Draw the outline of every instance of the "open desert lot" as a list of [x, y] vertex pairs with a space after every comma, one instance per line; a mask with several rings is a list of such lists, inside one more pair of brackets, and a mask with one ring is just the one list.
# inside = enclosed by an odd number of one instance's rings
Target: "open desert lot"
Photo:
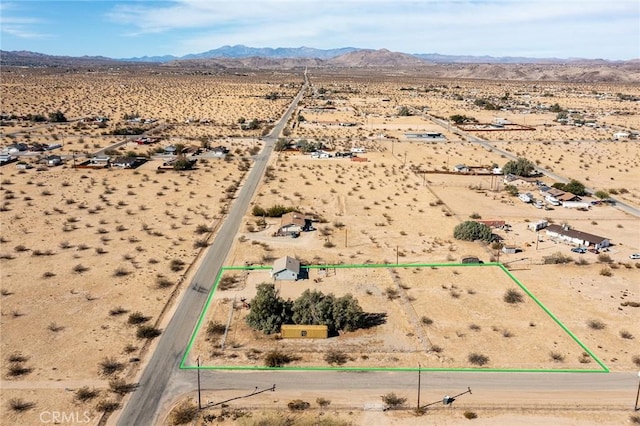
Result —
[[[289, 255], [307, 265], [388, 264], [383, 268], [311, 270], [309, 279], [275, 284], [282, 297], [294, 299], [306, 289], [356, 297], [364, 311], [385, 319], [377, 325], [321, 340], [285, 340], [249, 329], [241, 297], [250, 303], [260, 282], [274, 282], [267, 271], [225, 271], [234, 284], [215, 293], [188, 358], [189, 365], [200, 355], [206, 366], [264, 366], [263, 355], [274, 348], [297, 355], [291, 367], [328, 367], [324, 355], [335, 348], [347, 354], [343, 367], [399, 367], [527, 369], [599, 369], [599, 364], [498, 266], [392, 267], [396, 264], [456, 264], [468, 256], [502, 264], [612, 371], [636, 372], [640, 366], [640, 287], [640, 261], [628, 257], [640, 251], [639, 218], [609, 205], [595, 205], [585, 211], [563, 208], [537, 209], [508, 194], [501, 176], [452, 173], [456, 165], [491, 168], [508, 162], [500, 153], [467, 140], [448, 118], [458, 113], [489, 124], [499, 117], [535, 130], [465, 131], [566, 178], [577, 179], [596, 191], [602, 190], [635, 207], [640, 207], [640, 144], [636, 139], [613, 141], [613, 132], [640, 130], [640, 103], [628, 99], [640, 96], [639, 85], [607, 83], [508, 82], [381, 74], [360, 70], [342, 74], [309, 71], [310, 86], [282, 135], [292, 145], [304, 141], [323, 144], [329, 154], [357, 149], [356, 157], [317, 158], [291, 148], [274, 152], [225, 262], [227, 266], [272, 265], [275, 259]], [[14, 424], [34, 424], [44, 410], [88, 411], [89, 424], [98, 424], [100, 414], [127, 392], [152, 353], [155, 337], [162, 332], [209, 244], [213, 241], [267, 134], [303, 85], [302, 72], [205, 73], [168, 67], [83, 70], [2, 68], [2, 115], [2, 144], [61, 144], [53, 153], [66, 157], [64, 166], [48, 167], [38, 161], [45, 154], [31, 153], [20, 158], [34, 167], [19, 170], [14, 162], [0, 167], [0, 303], [2, 395], [0, 417]], [[607, 253], [571, 253], [570, 247], [528, 227], [541, 219], [608, 238], [612, 244]], [[501, 253], [498, 246], [453, 238], [455, 226], [468, 219], [505, 221], [511, 228], [492, 230], [502, 243], [518, 248], [517, 253]], [[229, 148], [228, 156], [198, 156], [194, 170], [157, 170], [170, 156], [157, 154], [169, 145]], [[145, 157], [148, 161], [136, 169], [73, 169], [72, 155], [87, 159], [110, 148], [113, 154]], [[282, 219], [260, 213], [273, 207], [296, 210], [312, 221], [313, 228], [295, 238], [277, 235]], [[385, 413], [381, 423], [365, 412], [352, 419], [337, 408], [347, 424], [424, 424], [405, 413]], [[590, 418], [535, 411], [529, 423], [609, 420], [601, 410]], [[152, 146], [133, 143], [138, 136], [105, 134], [131, 126], [161, 140]], [[32, 122], [15, 118], [32, 114], [48, 115], [58, 109], [71, 121], [64, 123]], [[484, 423], [511, 421], [513, 413], [475, 409]], [[224, 324], [232, 318], [223, 349], [220, 336], [206, 336], [208, 321]], [[405, 138], [411, 132], [440, 132], [447, 139], [427, 143]], [[523, 295], [522, 303], [506, 304], [504, 294], [513, 288]], [[440, 425], [466, 421], [460, 413], [442, 416]], [[577, 125], [557, 122], [559, 112], [549, 110], [556, 104]], [[79, 118], [108, 116], [105, 125], [79, 122]], [[33, 405], [22, 411], [9, 407], [15, 397]], [[488, 357], [483, 366], [469, 362], [471, 352]], [[355, 397], [347, 392], [333, 398], [337, 407]], [[567, 259], [566, 264], [544, 264], [558, 253]], [[538, 193], [534, 182], [521, 190]], [[153, 121], [127, 121], [125, 115]], [[626, 421], [617, 411], [612, 419]]]

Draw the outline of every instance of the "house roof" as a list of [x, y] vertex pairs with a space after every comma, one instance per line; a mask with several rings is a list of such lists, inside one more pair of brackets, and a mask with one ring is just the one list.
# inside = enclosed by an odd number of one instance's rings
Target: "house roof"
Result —
[[300, 271], [300, 263], [297, 259], [287, 256], [285, 256], [275, 260], [272, 269], [272, 274], [275, 274], [285, 270], [289, 270], [298, 274]]
[[296, 225], [302, 227], [304, 227], [306, 223], [306, 218], [303, 214], [296, 212], [289, 212], [282, 215], [281, 221], [281, 227], [291, 225]]
[[550, 224], [546, 229], [548, 233], [554, 233], [572, 238], [577, 239], [588, 242], [594, 244], [598, 244], [607, 239], [607, 238], [572, 229], [564, 229], [561, 225]]
[[505, 225], [505, 221], [503, 220], [477, 220], [476, 222], [484, 224], [487, 226], [496, 228], [501, 227]]

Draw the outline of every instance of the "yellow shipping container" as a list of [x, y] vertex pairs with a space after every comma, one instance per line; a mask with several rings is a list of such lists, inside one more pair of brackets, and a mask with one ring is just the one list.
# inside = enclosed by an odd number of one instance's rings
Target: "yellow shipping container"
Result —
[[325, 325], [281, 325], [281, 334], [282, 338], [295, 338], [318, 339], [324, 339], [328, 338], [328, 327]]

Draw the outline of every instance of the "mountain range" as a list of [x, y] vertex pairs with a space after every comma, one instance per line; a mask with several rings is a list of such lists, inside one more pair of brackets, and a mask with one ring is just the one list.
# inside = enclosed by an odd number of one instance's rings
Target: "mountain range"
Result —
[[[58, 62], [66, 60], [84, 61], [88, 62], [117, 61], [145, 63], [166, 63], [177, 60], [224, 58], [237, 59], [256, 57], [274, 59], [314, 59], [329, 60], [358, 51], [363, 56], [368, 52], [379, 52], [378, 56], [394, 54], [405, 55], [403, 62], [412, 62], [419, 66], [422, 62], [437, 63], [500, 63], [504, 64], [529, 63], [552, 63], [556, 64], [565, 63], [619, 63], [625, 61], [610, 61], [599, 59], [577, 58], [541, 58], [508, 56], [504, 57], [463, 55], [447, 55], [436, 53], [422, 53], [410, 54], [398, 52], [391, 52], [386, 49], [375, 50], [350, 47], [331, 49], [319, 49], [308, 47], [286, 48], [282, 47], [274, 48], [267, 47], [258, 48], [242, 45], [226, 46], [204, 52], [189, 54], [182, 56], [167, 55], [161, 56], [148, 56], [125, 58], [109, 58], [101, 56], [88, 56], [76, 57], [47, 55], [40, 53], [24, 51], [0, 51], [3, 64], [12, 65], [14, 61], [25, 62], [43, 60]], [[398, 64], [390, 63], [390, 67]], [[336, 61], [335, 66], [342, 61]]]
[[397, 69], [414, 70], [421, 73], [428, 72], [432, 77], [519, 80], [545, 80], [591, 82], [614, 81], [630, 83], [640, 82], [640, 60], [621, 61], [575, 58], [566, 59], [556, 58], [504, 57], [480, 56], [462, 56], [435, 54], [409, 54], [382, 49], [376, 50], [348, 47], [322, 50], [308, 47], [290, 48], [257, 48], [237, 45], [226, 46], [200, 53], [181, 56], [159, 56], [116, 59], [99, 56], [84, 56], [80, 57], [56, 56], [26, 51], [0, 51], [0, 62], [2, 66], [86, 67], [109, 66], [158, 67], [203, 69], [220, 71], [246, 69], [287, 70], [306, 68], [334, 68], [339, 69], [354, 68], [390, 70]]

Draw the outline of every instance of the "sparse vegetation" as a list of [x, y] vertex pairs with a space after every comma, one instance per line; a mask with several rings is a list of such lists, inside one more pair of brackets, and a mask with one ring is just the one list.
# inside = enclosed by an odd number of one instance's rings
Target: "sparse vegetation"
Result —
[[91, 400], [97, 397], [100, 393], [97, 389], [93, 388], [89, 388], [88, 386], [84, 386], [76, 390], [74, 394], [74, 399], [79, 402], [86, 402]]
[[10, 398], [8, 402], [8, 405], [11, 410], [15, 412], [23, 412], [35, 407], [36, 404], [33, 402], [26, 401], [21, 398]]
[[178, 405], [171, 413], [171, 421], [173, 425], [178, 425], [189, 424], [193, 422], [196, 418], [198, 413], [198, 407], [191, 400], [187, 400]]
[[471, 353], [472, 354], [469, 354], [467, 360], [468, 358], [469, 363], [474, 364], [472, 365], [482, 366], [486, 365], [489, 361], [488, 357], [482, 354], [476, 353]]
[[592, 329], [593, 330], [602, 330], [606, 328], [606, 324], [602, 321], [598, 319], [592, 319], [587, 322], [588, 327]]
[[514, 289], [508, 289], [503, 296], [503, 300], [507, 303], [510, 304], [516, 304], [524, 302], [524, 300], [523, 296], [518, 290]]
[[342, 365], [346, 363], [348, 359], [347, 354], [339, 350], [335, 349], [330, 349], [324, 356], [324, 360], [331, 365]]
[[392, 392], [386, 394], [381, 396], [381, 398], [387, 409], [398, 409], [406, 403], [407, 399], [406, 397], [401, 397]]

